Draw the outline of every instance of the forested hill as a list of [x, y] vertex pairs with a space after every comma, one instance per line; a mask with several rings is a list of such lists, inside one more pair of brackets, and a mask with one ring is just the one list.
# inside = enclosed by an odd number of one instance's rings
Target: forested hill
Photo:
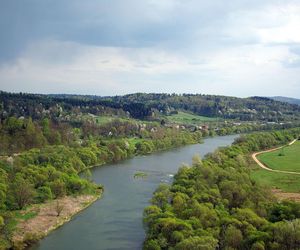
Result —
[[284, 102], [287, 103], [300, 105], [300, 99], [286, 97], [280, 96], [277, 96], [273, 97], [269, 97], [272, 99], [276, 101]]
[[106, 101], [120, 104], [123, 108], [131, 104], [140, 104], [141, 108], [145, 107], [149, 110], [154, 109], [167, 113], [180, 109], [187, 110], [199, 115], [214, 117], [220, 117], [228, 119], [253, 120], [280, 121], [292, 119], [296, 116], [299, 117], [300, 111], [300, 106], [280, 102], [267, 98], [261, 97], [239, 98], [235, 97], [221, 96], [214, 95], [188, 94], [179, 95], [173, 94], [149, 94], [137, 93], [123, 96], [107, 97], [101, 99]]
[[11, 115], [18, 116], [30, 116], [34, 118], [39, 118], [46, 113], [50, 113], [54, 116], [60, 117], [63, 113], [83, 112], [97, 115], [106, 114], [112, 114], [120, 116], [130, 116], [134, 118], [143, 119], [154, 118], [158, 117], [162, 114], [166, 115], [171, 114], [179, 110], [183, 110], [204, 116], [213, 117], [218, 117], [228, 119], [236, 119], [244, 121], [261, 121], [276, 122], [298, 120], [300, 117], [300, 106], [293, 104], [285, 103], [273, 100], [269, 98], [261, 97], [238, 98], [234, 97], [212, 95], [190, 94], [185, 94], [181, 95], [175, 94], [151, 94], [139, 93], [120, 96], [105, 97], [95, 96], [73, 95], [48, 95], [26, 94], [22, 93], [16, 94], [4, 92], [0, 92], [0, 113], [1, 119]]

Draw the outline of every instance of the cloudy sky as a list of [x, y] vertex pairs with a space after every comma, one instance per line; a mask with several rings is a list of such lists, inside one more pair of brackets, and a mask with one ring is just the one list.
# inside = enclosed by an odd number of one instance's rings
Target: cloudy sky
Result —
[[53, 93], [66, 93], [111, 95], [139, 92], [197, 93], [230, 95], [242, 97], [256, 95], [264, 96], [281, 95], [300, 98], [300, 1], [284, 0], [280, 1], [272, 0], [204, 0], [56, 0], [0, 0], [0, 90], [16, 92]]

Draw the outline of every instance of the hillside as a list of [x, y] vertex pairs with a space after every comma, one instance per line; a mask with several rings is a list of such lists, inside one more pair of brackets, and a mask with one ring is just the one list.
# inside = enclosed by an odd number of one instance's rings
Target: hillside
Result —
[[276, 96], [274, 97], [269, 97], [272, 99], [276, 101], [278, 101], [291, 104], [295, 104], [300, 105], [300, 99], [293, 98], [280, 96]]
[[151, 94], [139, 93], [121, 96], [106, 97], [94, 96], [68, 95], [55, 95], [17, 94], [2, 92], [0, 94], [0, 118], [12, 115], [19, 116], [30, 116], [33, 118], [39, 118], [49, 111], [54, 117], [60, 117], [64, 114], [77, 112], [88, 113], [95, 115], [114, 115], [124, 117], [129, 116], [133, 118], [141, 119], [160, 120], [162, 115], [169, 115], [175, 112], [184, 111], [207, 117], [217, 117], [225, 119], [236, 119], [242, 121], [252, 121], [279, 122], [299, 120], [300, 116], [300, 108], [298, 105], [281, 102], [262, 97], [241, 98], [224, 96], [193, 94], [185, 94], [181, 95], [175, 94]]

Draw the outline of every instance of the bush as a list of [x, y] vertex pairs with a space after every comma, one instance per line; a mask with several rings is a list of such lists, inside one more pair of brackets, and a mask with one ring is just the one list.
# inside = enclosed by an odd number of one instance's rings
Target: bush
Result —
[[37, 189], [37, 196], [36, 198], [39, 203], [41, 203], [47, 200], [51, 200], [53, 197], [53, 195], [50, 187], [46, 186], [42, 186]]
[[64, 196], [66, 194], [66, 190], [65, 183], [60, 180], [55, 180], [54, 182], [50, 183], [50, 186], [51, 190], [55, 197], [56, 198]]

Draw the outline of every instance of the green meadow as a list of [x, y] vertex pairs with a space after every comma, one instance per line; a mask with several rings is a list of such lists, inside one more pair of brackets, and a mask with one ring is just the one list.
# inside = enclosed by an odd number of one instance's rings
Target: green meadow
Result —
[[294, 144], [285, 147], [272, 152], [265, 153], [258, 155], [258, 159], [270, 168], [272, 169], [288, 171], [300, 172], [300, 141], [296, 141]]
[[168, 120], [175, 123], [186, 124], [197, 124], [205, 122], [214, 122], [218, 121], [218, 118], [209, 117], [201, 116], [185, 112], [179, 111], [178, 114], [175, 114], [168, 116], [167, 117]]
[[281, 173], [272, 172], [256, 167], [258, 168], [251, 172], [251, 178], [261, 184], [272, 188], [280, 189], [285, 192], [300, 192], [300, 175], [287, 174]]
[[[258, 159], [270, 168], [272, 169], [289, 171], [300, 172], [300, 141], [296, 141], [293, 145], [282, 148], [275, 151], [262, 154], [258, 156]], [[252, 170], [251, 176], [253, 179], [264, 185], [279, 189], [286, 192], [300, 192], [300, 175], [292, 174], [278, 173], [269, 171], [262, 169], [257, 166], [253, 172]]]

